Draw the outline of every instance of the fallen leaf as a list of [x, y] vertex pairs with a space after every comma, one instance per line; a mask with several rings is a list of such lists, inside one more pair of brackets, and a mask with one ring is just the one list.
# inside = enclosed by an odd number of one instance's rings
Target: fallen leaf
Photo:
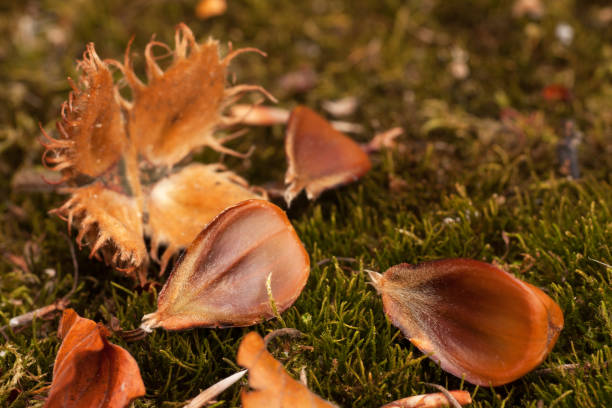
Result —
[[376, 152], [381, 150], [384, 148], [389, 149], [393, 149], [397, 147], [396, 139], [405, 132], [402, 127], [395, 127], [377, 134], [372, 138], [372, 140], [363, 147], [366, 152]]
[[85, 407], [118, 408], [126, 407], [132, 400], [145, 394], [145, 388], [136, 362], [128, 352], [119, 346], [109, 343], [107, 339], [109, 332], [105, 327], [90, 320], [81, 317], [72, 309], [66, 309], [63, 314], [58, 331], [58, 336], [63, 339], [54, 364], [53, 379], [45, 408], [78, 408]]
[[249, 386], [254, 389], [249, 392], [243, 391], [241, 397], [243, 408], [332, 408], [336, 406], [313, 393], [305, 386], [291, 377], [282, 366], [266, 349], [263, 339], [256, 332], [250, 332], [245, 336], [240, 345], [237, 356], [237, 361], [239, 365], [249, 370]]
[[303, 188], [310, 200], [316, 199], [324, 190], [356, 180], [367, 172], [371, 167], [371, 163], [366, 153], [351, 139], [333, 128], [331, 124], [307, 107], [299, 106], [292, 111], [287, 128], [285, 146], [288, 163], [288, 167], [285, 177], [285, 182], [288, 186], [285, 192], [285, 199], [288, 205]]
[[248, 200], [227, 209], [217, 216], [194, 240], [176, 265], [159, 295], [157, 311], [144, 316], [141, 328], [147, 331], [160, 326], [168, 330], [178, 330], [196, 327], [215, 327], [248, 326], [271, 318], [285, 310], [296, 300], [306, 283], [311, 268], [308, 255], [284, 212], [275, 205], [263, 200]]
[[512, 276], [504, 271], [484, 262], [466, 259], [448, 259], [415, 265], [401, 264], [392, 267], [382, 275], [375, 272], [370, 272], [373, 284], [381, 295], [385, 312], [391, 320], [415, 346], [425, 353], [431, 353], [431, 358], [440, 364], [442, 369], [477, 385], [496, 386], [510, 382], [522, 376], [540, 364], [552, 349], [563, 326], [563, 315], [558, 305], [541, 290]]

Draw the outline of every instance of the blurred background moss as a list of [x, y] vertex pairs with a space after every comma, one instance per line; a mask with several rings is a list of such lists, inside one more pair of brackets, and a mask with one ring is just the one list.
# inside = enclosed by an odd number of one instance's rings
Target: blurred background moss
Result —
[[[142, 50], [151, 37], [172, 44], [176, 23], [186, 22], [200, 41], [210, 36], [235, 48], [252, 46], [267, 52], [267, 59], [251, 53], [233, 60], [230, 71], [237, 82], [263, 84], [286, 109], [302, 103], [329, 116], [325, 103], [351, 97], [357, 108], [340, 118], [362, 126], [362, 131], [352, 136], [366, 143], [374, 134], [398, 126], [405, 130], [394, 147], [373, 155], [374, 168], [363, 181], [323, 195], [317, 204], [299, 200], [289, 214], [314, 262], [334, 256], [356, 257], [362, 264], [381, 271], [394, 264], [461, 255], [496, 262], [527, 281], [545, 288], [566, 311], [566, 328], [546, 365], [578, 364], [581, 369], [529, 375], [513, 384], [488, 390], [464, 386], [474, 392], [475, 406], [612, 406], [611, 371], [611, 269], [612, 255], [612, 8], [607, 1], [535, 0], [494, 1], [392, 0], [363, 1], [321, 0], [298, 2], [275, 0], [229, 0], [225, 14], [203, 20], [196, 17], [196, 0], [104, 0], [7, 0], [0, 7], [0, 327], [17, 315], [53, 302], [71, 288], [72, 270], [64, 223], [45, 214], [66, 198], [47, 190], [36, 178], [40, 170], [39, 124], [51, 132], [70, 87], [66, 77], [79, 78], [74, 64], [91, 41], [101, 57], [121, 59], [130, 38], [136, 66], [142, 74]], [[429, 390], [420, 381], [436, 382], [455, 389], [462, 383], [426, 360], [385, 320], [379, 301], [362, 275], [332, 264], [314, 268], [308, 287], [284, 320], [308, 334], [304, 340], [280, 342], [272, 350], [295, 375], [306, 365], [312, 390], [344, 406], [368, 407]], [[237, 344], [245, 330], [201, 330], [184, 333], [158, 333], [128, 348], [139, 361], [148, 395], [135, 406], [178, 406], [232, 370]], [[0, 406], [40, 406], [59, 342], [56, 337], [57, 314], [0, 339]], [[108, 269], [82, 251], [77, 254], [82, 276], [72, 304], [80, 314], [106, 323], [115, 315], [125, 329], [136, 327], [142, 314], [152, 311], [156, 293], [135, 289], [133, 283]], [[220, 158], [254, 184], [279, 183], [285, 170], [282, 126], [252, 130], [232, 147], [245, 152], [251, 144], [257, 147], [249, 161]], [[237, 386], [225, 394], [218, 406], [235, 406], [240, 399]], [[194, 157], [202, 161], [220, 160], [217, 154], [205, 150]], [[571, 156], [579, 166], [579, 177], [573, 177], [565, 159]], [[262, 333], [280, 326], [277, 321], [255, 327]], [[315, 347], [316, 353], [305, 352], [299, 345]], [[577, 132], [564, 131], [569, 120]]]

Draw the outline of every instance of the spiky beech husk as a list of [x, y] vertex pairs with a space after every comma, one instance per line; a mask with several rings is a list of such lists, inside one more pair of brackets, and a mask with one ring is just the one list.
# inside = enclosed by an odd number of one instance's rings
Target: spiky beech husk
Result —
[[[218, 42], [211, 39], [201, 45], [197, 43], [190, 29], [185, 24], [179, 24], [175, 36], [175, 49], [171, 50], [163, 43], [152, 41], [146, 46], [145, 53], [147, 84], [141, 82], [132, 69], [129, 53], [126, 53], [124, 64], [114, 62], [123, 72], [133, 94], [133, 103], [128, 105], [129, 115], [129, 133], [138, 151], [147, 161], [156, 166], [172, 167], [195, 149], [202, 146], [208, 146], [220, 152], [241, 157], [245, 155], [222, 146], [222, 141], [213, 133], [220, 127], [233, 124], [231, 117], [224, 118], [222, 111], [249, 91], [259, 91], [273, 99], [263, 88], [253, 85], [242, 85], [226, 88], [226, 69], [231, 60], [238, 54], [250, 51], [261, 52], [253, 47], [235, 51], [220, 60]], [[152, 49], [157, 46], [163, 47], [171, 54], [173, 62], [164, 72], [157, 63]]]
[[90, 257], [99, 257], [101, 252], [105, 259], [111, 264], [129, 274], [147, 262], [147, 254], [143, 237], [142, 214], [135, 200], [132, 198], [105, 188], [98, 183], [81, 188], [73, 189], [71, 198], [60, 207], [50, 212], [67, 221], [69, 232], [74, 224], [79, 230], [76, 240], [79, 247], [86, 245], [91, 246]]
[[[216, 164], [179, 167], [193, 151], [207, 146], [219, 152], [241, 157], [248, 156], [223, 146], [234, 135], [224, 136], [222, 132], [240, 121], [224, 112], [249, 91], [258, 91], [273, 99], [263, 88], [253, 85], [226, 86], [227, 66], [235, 56], [248, 51], [262, 52], [250, 48], [231, 51], [223, 58], [219, 57], [218, 42], [211, 40], [198, 44], [189, 28], [181, 23], [176, 30], [174, 48], [153, 40], [145, 48], [147, 83], [141, 82], [132, 68], [129, 44], [122, 64], [115, 60], [101, 60], [96, 53], [93, 44], [89, 44], [82, 60], [76, 63], [82, 74], [66, 102], [62, 105], [61, 118], [57, 123], [59, 137], [55, 138], [43, 130], [42, 144], [46, 149], [42, 160], [45, 165], [63, 174], [62, 180], [75, 187], [68, 190], [73, 196], [60, 207], [51, 212], [67, 220], [69, 228], [74, 224], [79, 230], [77, 241], [92, 248], [91, 256], [101, 257], [114, 267], [142, 278], [150, 256], [157, 261], [158, 245], [167, 246], [161, 258], [162, 270], [174, 253], [191, 242], [202, 228], [225, 208], [247, 199], [262, 198], [240, 177]], [[165, 72], [161, 69], [153, 52], [155, 47], [163, 47], [173, 59]], [[118, 82], [127, 83], [131, 89], [132, 101], [119, 96]], [[110, 67], [117, 67], [125, 79], [114, 82]], [[147, 253], [144, 239], [145, 234], [152, 236], [152, 249]]]
[[53, 138], [43, 130], [43, 138], [41, 142], [45, 148], [43, 163], [53, 170], [62, 171], [65, 181], [79, 174], [95, 177], [100, 176], [119, 160], [127, 142], [122, 115], [120, 109], [119, 98], [113, 83], [113, 77], [107, 65], [96, 54], [93, 43], [89, 43], [82, 60], [77, 62], [77, 68], [83, 72], [77, 84], [70, 81], [73, 89], [68, 98], [61, 107], [61, 119], [57, 123], [57, 129], [60, 135], [59, 139]]
[[191, 164], [154, 185], [148, 197], [148, 211], [149, 215], [148, 234], [151, 238], [151, 257], [156, 261], [159, 246], [165, 244], [166, 248], [161, 257], [161, 266], [160, 271], [164, 271], [170, 258], [179, 248], [188, 246], [199, 233], [202, 225], [206, 225], [212, 219], [226, 208], [228, 202], [237, 203], [253, 198], [254, 194], [249, 188], [246, 181], [235, 174], [226, 170], [218, 164], [207, 165], [197, 164]]

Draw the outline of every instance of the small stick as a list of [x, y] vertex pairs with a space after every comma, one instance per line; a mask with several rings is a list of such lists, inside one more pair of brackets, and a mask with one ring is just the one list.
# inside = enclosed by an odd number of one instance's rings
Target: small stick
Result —
[[595, 259], [590, 257], [588, 257], [588, 259], [594, 262], [606, 267], [607, 268], [611, 268], [612, 270], [612, 265], [606, 263]]
[[267, 347], [271, 340], [277, 337], [282, 336], [288, 336], [294, 338], [300, 337], [304, 334], [298, 330], [294, 328], [282, 328], [273, 331], [267, 334], [264, 338], [264, 342]]
[[124, 340], [129, 343], [139, 341], [145, 338], [149, 333], [140, 327], [132, 330], [116, 330], [115, 333]]
[[[338, 261], [349, 262], [356, 262], [358, 261], [354, 258], [350, 257], [335, 257]], [[332, 261], [333, 258], [325, 258], [316, 263], [316, 266], [321, 266], [326, 264]]]
[[445, 407], [451, 404], [453, 404], [452, 400], [456, 401], [460, 404], [459, 406], [468, 404], [472, 402], [472, 400], [469, 392], [465, 391], [446, 391], [449, 396], [453, 399], [451, 400], [443, 392], [428, 394], [423, 394], [409, 397], [394, 401], [383, 406], [380, 408], [434, 408]]
[[[39, 308], [34, 310], [12, 318], [9, 321], [8, 327], [12, 329], [24, 326], [31, 323], [36, 318], [41, 318], [48, 314], [58, 310], [64, 310], [70, 303], [69, 297], [76, 291], [78, 283], [79, 274], [78, 261], [77, 263], [74, 247], [68, 236], [66, 234], [62, 234], [68, 244], [73, 264], [73, 283], [69, 292], [64, 296], [51, 304]], [[4, 333], [4, 329], [8, 326], [0, 327], [0, 332]]]
[[9, 327], [14, 328], [20, 327], [28, 324], [32, 322], [35, 318], [39, 318], [57, 310], [64, 310], [70, 301], [63, 298], [53, 303], [23, 314], [12, 318], [9, 321]]
[[422, 384], [424, 384], [433, 387], [437, 389], [447, 398], [451, 405], [455, 408], [461, 408], [461, 404], [455, 398], [447, 389], [440, 385], [432, 383], [426, 383], [426, 382]]
[[205, 405], [205, 404], [235, 383], [246, 374], [247, 370], [245, 369], [234, 374], [218, 382], [205, 390], [193, 399], [186, 405], [182, 408], [199, 408]]
[[[572, 371], [580, 369], [589, 370], [598, 366], [593, 364], [588, 363], [582, 364], [575, 363], [573, 364], [565, 364], [549, 368], [545, 368], [541, 369], [535, 371], [534, 374], [539, 375], [544, 375], [551, 374], [555, 373], [559, 371]], [[601, 366], [606, 368], [608, 365], [608, 361], [604, 361]]]
[[299, 375], [300, 381], [305, 387], [308, 387], [308, 382], [306, 370], [306, 366], [303, 366], [300, 371], [300, 377]]

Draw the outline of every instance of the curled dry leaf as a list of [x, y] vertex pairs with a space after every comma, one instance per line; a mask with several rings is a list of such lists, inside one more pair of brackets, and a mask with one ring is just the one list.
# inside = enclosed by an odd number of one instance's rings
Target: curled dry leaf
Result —
[[157, 326], [170, 330], [178, 330], [196, 327], [216, 327], [247, 326], [273, 317], [286, 309], [296, 300], [306, 283], [310, 269], [309, 257], [284, 212], [275, 205], [263, 200], [248, 200], [227, 209], [217, 216], [196, 238], [176, 265], [159, 295], [157, 311], [143, 317], [142, 330], [149, 331]]
[[[383, 406], [380, 408], [435, 408], [446, 407], [450, 405], [450, 402], [446, 396], [442, 393], [433, 393], [429, 394], [425, 394], [413, 396], [394, 401]], [[471, 403], [472, 401], [470, 393], [466, 391], [448, 391], [460, 405], [466, 405]]]
[[[246, 199], [262, 197], [249, 189], [245, 181], [229, 171], [221, 172], [218, 165], [174, 168], [194, 151], [207, 146], [219, 152], [242, 157], [247, 155], [229, 149], [222, 144], [233, 137], [219, 135], [219, 131], [241, 122], [226, 111], [247, 92], [258, 91], [273, 99], [264, 89], [253, 85], [226, 86], [227, 66], [234, 57], [245, 51], [260, 51], [253, 49], [239, 49], [220, 59], [218, 42], [211, 40], [198, 44], [187, 26], [180, 24], [176, 31], [174, 49], [158, 41], [151, 41], [144, 51], [147, 82], [142, 82], [133, 71], [129, 47], [122, 63], [115, 60], [100, 60], [91, 43], [77, 67], [83, 72], [69, 97], [62, 106], [61, 119], [56, 125], [60, 136], [56, 139], [44, 131], [41, 142], [46, 148], [42, 163], [56, 171], [61, 171], [65, 182], [73, 188], [65, 190], [73, 195], [63, 206], [52, 211], [80, 230], [77, 241], [92, 246], [92, 256], [101, 252], [108, 263], [128, 273], [137, 271], [141, 279], [148, 260], [143, 234], [150, 235], [154, 244], [151, 253], [157, 261], [157, 244], [167, 245], [161, 262], [167, 262], [176, 251], [192, 241], [200, 230], [222, 209]], [[163, 48], [173, 60], [165, 71], [161, 69], [153, 52], [156, 47]], [[133, 100], [125, 100], [119, 93], [119, 83], [128, 83]], [[110, 66], [118, 68], [123, 77], [114, 82]], [[189, 174], [199, 179], [190, 179]]]
[[305, 189], [309, 199], [316, 199], [324, 190], [353, 181], [364, 175], [371, 167], [370, 160], [357, 143], [333, 128], [331, 124], [307, 107], [299, 106], [292, 111], [287, 128], [285, 146], [288, 163], [288, 168], [285, 178], [285, 182], [288, 186], [285, 192], [285, 198], [288, 205], [302, 189]]
[[249, 386], [255, 390], [249, 392], [243, 391], [241, 396], [243, 408], [332, 408], [336, 406], [313, 393], [305, 386], [291, 377], [284, 369], [281, 363], [276, 360], [266, 349], [263, 339], [256, 332], [249, 332], [240, 344], [237, 356], [237, 361], [239, 365], [249, 370]]
[[382, 296], [385, 313], [413, 344], [440, 364], [441, 368], [472, 383], [487, 386], [501, 385], [519, 378], [541, 363], [553, 347], [563, 326], [564, 319], [559, 306], [541, 290], [520, 280], [490, 264], [469, 259], [449, 259], [415, 265], [402, 264], [391, 267], [383, 275], [370, 271], [373, 284]]
[[85, 407], [118, 408], [126, 407], [132, 400], [145, 394], [145, 390], [136, 361], [126, 350], [107, 341], [109, 333], [105, 327], [90, 320], [81, 317], [72, 309], [65, 309], [60, 323], [58, 334], [63, 340], [57, 355], [53, 371], [53, 379], [45, 408], [78, 408]]

